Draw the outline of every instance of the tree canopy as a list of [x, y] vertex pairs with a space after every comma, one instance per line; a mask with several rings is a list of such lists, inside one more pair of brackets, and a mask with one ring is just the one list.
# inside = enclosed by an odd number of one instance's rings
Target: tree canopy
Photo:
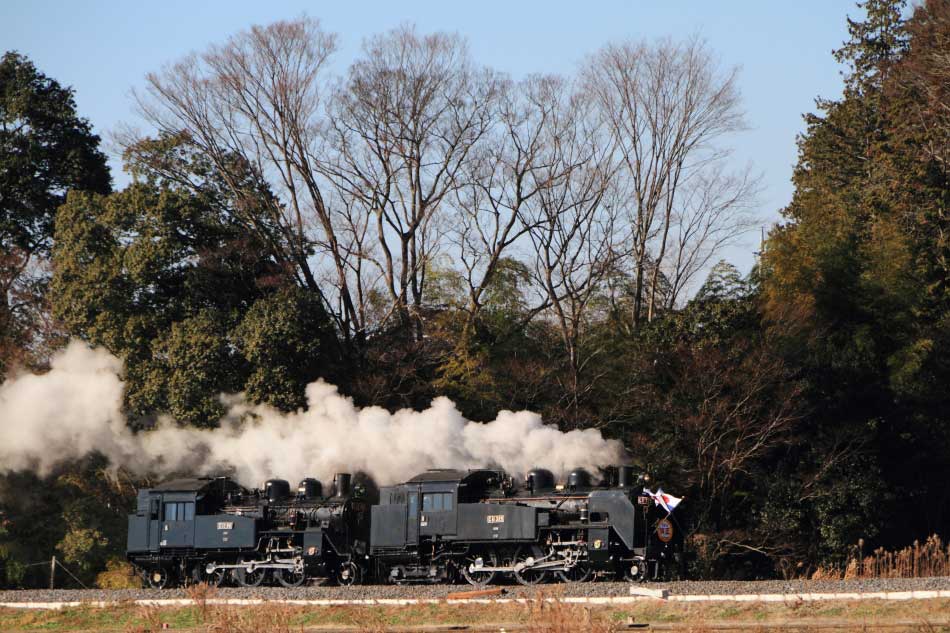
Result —
[[43, 358], [42, 346], [51, 333], [45, 321], [44, 291], [48, 278], [47, 258], [52, 245], [54, 219], [57, 208], [64, 202], [67, 191], [75, 189], [104, 193], [110, 192], [111, 179], [104, 154], [99, 150], [99, 137], [92, 132], [89, 122], [77, 115], [73, 91], [38, 71], [30, 60], [15, 52], [6, 52], [0, 60], [0, 376], [8, 362], [13, 360], [29, 364]]

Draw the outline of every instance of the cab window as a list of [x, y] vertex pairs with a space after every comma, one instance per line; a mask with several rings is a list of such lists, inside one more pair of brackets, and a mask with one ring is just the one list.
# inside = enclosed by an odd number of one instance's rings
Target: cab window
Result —
[[195, 506], [195, 502], [166, 502], [164, 505], [164, 521], [190, 521], [194, 520]]
[[423, 496], [423, 512], [434, 512], [451, 511], [453, 507], [452, 492], [443, 492], [441, 493], [425, 493]]

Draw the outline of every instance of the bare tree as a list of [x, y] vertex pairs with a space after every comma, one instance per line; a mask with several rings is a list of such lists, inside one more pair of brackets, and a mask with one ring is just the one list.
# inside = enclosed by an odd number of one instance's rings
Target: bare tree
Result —
[[[492, 283], [499, 265], [536, 224], [537, 218], [526, 211], [546, 189], [565, 180], [575, 166], [559, 157], [558, 124], [563, 125], [563, 96], [568, 83], [555, 76], [534, 76], [514, 85], [506, 84], [500, 92], [496, 124], [462, 176], [463, 180], [456, 194], [456, 211], [450, 232], [465, 282], [469, 317], [473, 320], [482, 307], [484, 296]], [[535, 313], [548, 305], [546, 300], [530, 312]]]
[[[273, 259], [301, 285], [320, 295], [348, 341], [363, 342], [373, 328], [395, 319], [421, 337], [419, 311], [426, 302], [427, 274], [440, 254], [457, 263], [464, 281], [469, 318], [477, 316], [500, 263], [515, 257], [535, 258], [537, 303], [530, 315], [548, 307], [562, 328], [574, 372], [580, 370], [576, 344], [591, 294], [611, 269], [631, 268], [635, 281], [634, 322], [653, 317], [659, 305], [673, 306], [695, 275], [718, 250], [746, 228], [737, 218], [754, 187], [749, 177], [725, 175], [720, 165], [727, 152], [717, 147], [717, 139], [743, 125], [733, 71], [722, 74], [701, 43], [608, 46], [588, 63], [581, 92], [557, 77], [532, 77], [516, 85], [472, 63], [464, 40], [452, 34], [421, 35], [408, 26], [369, 39], [344, 78], [331, 89], [325, 71], [337, 41], [314, 20], [303, 18], [254, 28], [148, 76], [146, 92], [137, 96], [141, 113], [162, 135], [175, 138], [210, 164], [230, 194], [230, 213], [267, 246]], [[183, 186], [200, 186], [185, 174], [165, 174]]]
[[710, 525], [714, 513], [724, 507], [724, 500], [738, 478], [752, 474], [758, 462], [771, 450], [785, 442], [802, 416], [799, 403], [801, 385], [789, 379], [789, 369], [763, 345], [749, 345], [739, 360], [713, 348], [683, 349], [676, 386], [667, 396], [670, 408], [669, 423], [674, 427], [679, 449], [690, 456], [690, 466], [686, 474], [687, 481], [698, 489], [696, 511], [697, 525]]
[[427, 269], [440, 249], [440, 206], [458, 188], [458, 176], [473, 157], [473, 150], [491, 126], [499, 81], [492, 73], [473, 67], [464, 41], [456, 35], [438, 34], [422, 36], [407, 26], [367, 41], [363, 57], [351, 66], [347, 80], [335, 96], [328, 121], [328, 149], [331, 156], [320, 169], [345, 199], [372, 218], [376, 251], [361, 254], [382, 273], [383, 286], [391, 301], [390, 313], [406, 319], [424, 303]]
[[669, 287], [665, 295], [667, 309], [672, 310], [698, 274], [707, 269], [714, 256], [754, 226], [754, 219], [751, 209], [760, 187], [760, 179], [752, 175], [749, 170], [731, 175], [718, 168], [708, 168], [692, 178], [686, 185], [672, 220], [669, 253], [664, 262], [664, 274]]
[[[161, 133], [181, 137], [211, 162], [236, 200], [235, 210], [240, 220], [268, 245], [275, 260], [293, 273], [301, 285], [322, 296], [333, 313], [344, 336], [363, 329], [348, 287], [348, 251], [337, 234], [332, 210], [328, 207], [318, 175], [325, 67], [336, 46], [336, 37], [321, 30], [317, 20], [302, 18], [249, 29], [200, 55], [192, 55], [158, 73], [148, 74], [146, 92], [136, 95], [141, 115]], [[332, 301], [323, 294], [310, 259], [316, 247], [328, 255], [335, 273], [341, 308], [333, 311]]]
[[551, 112], [551, 120], [547, 130], [552, 160], [543, 170], [545, 186], [539, 189], [536, 198], [521, 211], [535, 256], [534, 263], [535, 281], [557, 324], [568, 358], [568, 395], [571, 408], [576, 411], [581, 396], [580, 377], [590, 356], [582, 357], [580, 343], [590, 306], [602, 280], [612, 270], [623, 231], [618, 224], [616, 191], [611, 186], [611, 149], [590, 113], [590, 102], [574, 91], [562, 90], [557, 108]]
[[[601, 115], [612, 135], [618, 163], [630, 195], [627, 207], [632, 227], [631, 252], [636, 277], [633, 321], [636, 327], [641, 321], [646, 299], [646, 318], [652, 319], [655, 312], [660, 277], [670, 250], [671, 235], [678, 233], [677, 221], [691, 215], [681, 211], [683, 190], [699, 186], [694, 182], [708, 168], [722, 161], [729, 153], [715, 146], [715, 141], [743, 126], [735, 69], [722, 73], [701, 42], [693, 40], [684, 44], [662, 41], [654, 45], [639, 43], [608, 45], [590, 60], [585, 70], [586, 86], [598, 104]], [[730, 222], [730, 213], [703, 213], [707, 220], [714, 217], [719, 224]], [[680, 240], [680, 246], [696, 243]], [[676, 257], [687, 259], [680, 249]], [[706, 239], [702, 248], [708, 248], [710, 243]]]

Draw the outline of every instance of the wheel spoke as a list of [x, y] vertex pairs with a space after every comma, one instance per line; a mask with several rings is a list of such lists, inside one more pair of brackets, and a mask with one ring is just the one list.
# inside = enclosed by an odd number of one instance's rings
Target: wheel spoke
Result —
[[590, 564], [586, 561], [578, 561], [574, 566], [567, 570], [557, 572], [558, 577], [564, 582], [573, 583], [586, 582], [591, 577], [592, 571]]
[[238, 568], [236, 571], [236, 575], [238, 584], [244, 587], [256, 587], [262, 585], [267, 573], [265, 569], [254, 569], [253, 571], [249, 571], [245, 568]]
[[[547, 577], [547, 572], [543, 570], [526, 569], [514, 572], [515, 579], [522, 585], [535, 585], [545, 581]], [[521, 548], [515, 553], [514, 560], [515, 564], [522, 563], [534, 558], [532, 548]]]
[[467, 555], [463, 560], [461, 570], [463, 576], [470, 585], [477, 586], [485, 586], [491, 584], [495, 577], [495, 571], [479, 571], [470, 569], [475, 563], [478, 558], [481, 558], [484, 566], [493, 567], [497, 565], [497, 558], [494, 552], [488, 552], [482, 555], [474, 554]]
[[169, 584], [170, 575], [167, 569], [160, 567], [152, 567], [147, 573], [146, 580], [150, 588], [155, 589], [165, 589]]
[[301, 586], [305, 582], [306, 577], [303, 571], [301, 571], [282, 569], [276, 571], [276, 578], [281, 585], [288, 588]]
[[351, 561], [341, 564], [340, 568], [337, 573], [337, 581], [340, 586], [350, 586], [358, 583], [361, 576], [361, 571], [358, 565]]
[[624, 571], [624, 578], [629, 582], [641, 582], [646, 578], [647, 574], [648, 565], [647, 561], [638, 559], [633, 561], [626, 561], [622, 563]]
[[216, 568], [210, 574], [207, 570], [208, 565], [203, 565], [199, 564], [194, 570], [191, 576], [196, 583], [204, 583], [214, 587], [218, 587], [224, 584], [225, 579], [228, 574], [228, 569]]

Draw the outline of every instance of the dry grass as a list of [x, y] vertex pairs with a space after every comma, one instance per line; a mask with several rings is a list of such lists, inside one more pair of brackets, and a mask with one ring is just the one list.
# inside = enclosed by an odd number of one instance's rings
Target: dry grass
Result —
[[209, 599], [217, 597], [217, 589], [209, 584], [203, 583], [197, 583], [186, 588], [185, 591], [187, 597], [194, 601], [198, 617], [199, 622], [203, 624], [208, 621], [211, 605], [207, 604]]
[[950, 545], [945, 545], [937, 535], [932, 535], [923, 543], [916, 541], [910, 546], [896, 551], [886, 551], [882, 547], [866, 557], [858, 556], [850, 558], [843, 568], [835, 566], [820, 567], [809, 577], [814, 580], [835, 579], [879, 578], [911, 578], [945, 576], [950, 576]]
[[[138, 607], [128, 604], [105, 608], [82, 607], [51, 611], [24, 611], [0, 608], [0, 631], [39, 631], [58, 632], [73, 631], [121, 633], [156, 633], [167, 630], [194, 633], [286, 633], [345, 627], [359, 632], [378, 633], [398, 627], [406, 632], [425, 625], [486, 625], [503, 626], [531, 633], [611, 633], [628, 629], [628, 624], [678, 625], [695, 632], [717, 631], [722, 622], [744, 623], [747, 631], [779, 630], [775, 623], [830, 620], [853, 622], [853, 630], [879, 630], [878, 625], [898, 621], [914, 623], [899, 630], [923, 633], [947, 629], [944, 625], [950, 613], [950, 599], [904, 601], [833, 601], [818, 603], [672, 603], [656, 600], [613, 606], [590, 606], [568, 603], [547, 594], [527, 603], [458, 604], [438, 603], [403, 606], [396, 605], [311, 607], [283, 605], [237, 606], [206, 604], [203, 614], [200, 605], [185, 607]], [[817, 631], [821, 626], [806, 624], [801, 630]]]
[[162, 630], [164, 618], [162, 610], [157, 607], [147, 606], [142, 606], [137, 608], [137, 613], [132, 622], [128, 623], [125, 628], [126, 633], [149, 633]]
[[543, 593], [539, 593], [535, 599], [527, 604], [527, 632], [532, 633], [612, 633], [618, 630], [618, 623], [600, 616], [595, 618], [590, 607], [563, 602], [560, 598], [555, 597], [548, 600]]
[[295, 619], [292, 609], [275, 605], [271, 607], [263, 608], [258, 607], [250, 609], [229, 607], [225, 606], [214, 608], [210, 614], [211, 618], [206, 625], [208, 633], [282, 633], [303, 632], [303, 626], [290, 624]]

